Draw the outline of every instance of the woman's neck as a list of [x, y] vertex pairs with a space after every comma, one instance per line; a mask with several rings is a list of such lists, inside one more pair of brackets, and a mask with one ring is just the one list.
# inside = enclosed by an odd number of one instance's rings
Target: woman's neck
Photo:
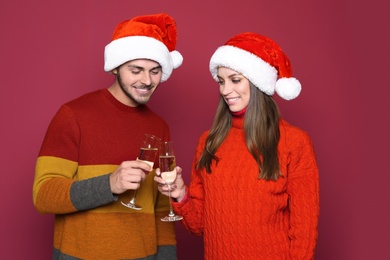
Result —
[[231, 114], [236, 117], [244, 117], [244, 116], [246, 112], [247, 108], [246, 106], [245, 108], [239, 111], [234, 111], [236, 112], [231, 111]]

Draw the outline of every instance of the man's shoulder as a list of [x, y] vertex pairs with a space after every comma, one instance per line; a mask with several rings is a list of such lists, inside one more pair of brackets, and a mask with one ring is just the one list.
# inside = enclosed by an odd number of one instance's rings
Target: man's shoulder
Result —
[[97, 90], [85, 93], [78, 97], [65, 103], [65, 105], [71, 105], [69, 106], [75, 105], [81, 103], [81, 104], [85, 104], [85, 102], [93, 102], [93, 101], [101, 98], [103, 90], [102, 89], [98, 89], [100, 90]]
[[85, 93], [80, 96], [73, 99], [64, 103], [60, 108], [60, 110], [69, 110], [74, 112], [79, 111], [79, 112], [84, 111], [92, 111], [99, 110], [103, 103], [102, 101], [104, 96], [102, 90], [96, 90], [94, 91]]

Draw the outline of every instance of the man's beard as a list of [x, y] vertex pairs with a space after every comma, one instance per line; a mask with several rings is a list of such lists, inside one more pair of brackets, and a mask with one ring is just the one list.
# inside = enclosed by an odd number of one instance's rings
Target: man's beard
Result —
[[[119, 71], [118, 70], [117, 76], [117, 80], [119, 84], [120, 87], [126, 96], [130, 99], [135, 103], [139, 105], [141, 105], [146, 104], [149, 100], [151, 96], [147, 96], [139, 98], [138, 99], [135, 97], [128, 91], [127, 90], [121, 78]], [[154, 86], [154, 84], [150, 84], [152, 85], [142, 85], [140, 88], [152, 89]]]

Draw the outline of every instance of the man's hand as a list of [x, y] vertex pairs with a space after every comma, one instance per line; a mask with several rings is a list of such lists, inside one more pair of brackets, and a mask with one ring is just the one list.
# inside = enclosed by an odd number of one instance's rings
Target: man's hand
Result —
[[126, 161], [122, 162], [118, 168], [110, 175], [110, 184], [111, 190], [113, 194], [121, 194], [128, 190], [135, 190], [139, 188], [140, 184], [145, 178], [147, 173], [153, 170], [151, 166], [147, 163], [137, 160], [132, 161]]

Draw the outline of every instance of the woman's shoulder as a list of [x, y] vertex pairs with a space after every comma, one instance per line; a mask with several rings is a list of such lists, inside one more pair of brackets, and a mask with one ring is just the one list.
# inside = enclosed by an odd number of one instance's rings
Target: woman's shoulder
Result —
[[198, 139], [197, 144], [197, 149], [203, 150], [204, 146], [205, 146], [206, 140], [209, 134], [210, 130], [205, 130], [207, 131], [202, 132]]
[[199, 140], [205, 140], [209, 134], [210, 132], [210, 130], [207, 130], [205, 131], [200, 135]]
[[286, 143], [298, 145], [300, 143], [307, 143], [307, 142], [311, 143], [311, 140], [309, 134], [304, 130], [296, 126], [289, 123], [285, 120], [281, 119], [279, 123], [280, 135], [280, 139], [285, 141]]

